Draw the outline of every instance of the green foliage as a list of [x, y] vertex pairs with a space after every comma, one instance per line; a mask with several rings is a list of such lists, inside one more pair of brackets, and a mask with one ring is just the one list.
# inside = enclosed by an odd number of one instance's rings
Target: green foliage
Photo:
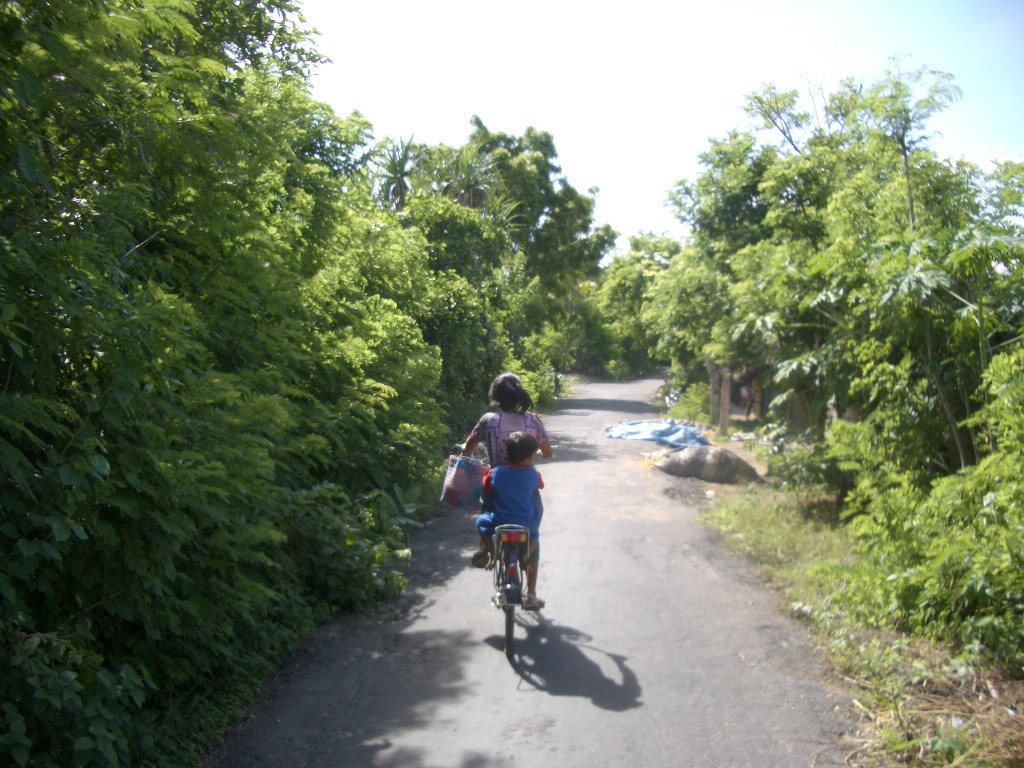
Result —
[[725, 140], [712, 140], [710, 148], [700, 155], [706, 170], [695, 184], [680, 183], [670, 195], [681, 217], [694, 228], [696, 238], [711, 259], [726, 268], [725, 261], [730, 254], [765, 237], [768, 233], [764, 226], [767, 207], [759, 192], [764, 175], [777, 158], [773, 148], [758, 147], [755, 136], [733, 130]]
[[592, 375], [601, 375], [615, 348], [613, 333], [605, 323], [605, 319], [592, 302], [582, 301], [577, 305], [575, 313], [563, 319], [560, 324], [546, 323], [538, 330], [523, 338], [518, 346], [521, 359], [528, 368], [538, 372], [571, 371]]
[[282, 521], [282, 529], [287, 538], [286, 554], [298, 569], [298, 578], [322, 603], [335, 609], [348, 606], [367, 607], [396, 594], [405, 585], [399, 567], [409, 556], [407, 537], [410, 529], [418, 525], [414, 514], [415, 506], [397, 486], [390, 495], [378, 490], [365, 494], [353, 502], [340, 488], [326, 483], [291, 495], [288, 520]]
[[820, 494], [823, 488], [833, 489], [841, 485], [841, 481], [835, 476], [840, 472], [836, 461], [828, 455], [822, 444], [788, 440], [785, 429], [779, 425], [767, 424], [764, 433], [772, 442], [774, 450], [767, 456], [771, 475], [785, 491], [799, 497], [809, 494]]
[[[554, 378], [550, 369], [533, 370], [513, 356], [509, 356], [503, 369], [513, 371], [523, 371], [520, 377], [524, 387], [531, 395], [538, 409], [542, 409], [551, 405], [554, 401]], [[563, 385], [562, 392], [566, 391]]]
[[[438, 448], [467, 433], [497, 372], [515, 369], [541, 407], [553, 399], [555, 370], [624, 376], [664, 359], [685, 380], [701, 379], [706, 361], [748, 371], [804, 421], [817, 443], [785, 458], [788, 476], [847, 490], [844, 511], [864, 557], [856, 568], [820, 574], [845, 585], [836, 602], [877, 624], [891, 621], [1021, 666], [1021, 412], [1021, 167], [1007, 162], [988, 178], [970, 165], [942, 163], [924, 147], [923, 120], [956, 97], [944, 76], [915, 96], [928, 73], [889, 77], [868, 92], [848, 84], [828, 99], [819, 129], [797, 109], [795, 96], [769, 87], [751, 100], [751, 114], [782, 132], [781, 146], [760, 145], [753, 134], [736, 130], [701, 157], [706, 173], [672, 195], [695, 237], [686, 245], [642, 235], [602, 272], [615, 233], [592, 224], [594, 202], [562, 177], [551, 135], [530, 128], [520, 137], [491, 133], [476, 119], [470, 143], [460, 148], [371, 144], [370, 126], [357, 115], [344, 121], [310, 98], [304, 70], [315, 58], [287, 3], [211, 0], [131, 8], [97, 2], [5, 5], [0, 16], [0, 470], [5, 488], [0, 504], [0, 760], [16, 765], [177, 765], [194, 763], [211, 728], [225, 726], [258, 680], [328, 611], [365, 607], [400, 591], [419, 482], [436, 473]], [[705, 383], [689, 387], [674, 415], [706, 422], [710, 390]], [[954, 754], [953, 734], [933, 747]]]
[[[117, 669], [110, 669], [97, 654], [83, 651], [74, 640], [56, 635], [27, 632], [24, 627], [3, 621], [2, 631], [5, 653], [0, 664], [3, 671], [3, 734], [0, 738], [0, 749], [12, 765], [38, 765], [42, 766], [131, 764], [133, 752], [152, 748], [152, 737], [136, 719], [139, 707], [150, 694], [154, 685], [128, 663]], [[42, 729], [56, 721], [63, 725], [62, 730]]]
[[672, 258], [664, 272], [653, 284], [648, 293], [641, 314], [643, 325], [655, 339], [654, 348], [657, 358], [670, 360], [673, 366], [685, 370], [701, 366], [707, 346], [712, 343], [715, 319], [726, 311], [724, 299], [718, 289], [718, 277], [713, 268], [693, 246], [682, 250]]
[[851, 383], [850, 395], [870, 405], [864, 418], [856, 422], [839, 422], [833, 425], [830, 442], [830, 454], [843, 470], [856, 472], [865, 477], [869, 476], [906, 474], [916, 478], [915, 484], [922, 485], [927, 482], [929, 476], [925, 471], [929, 457], [933, 455], [935, 435], [925, 417], [934, 411], [935, 404], [928, 396], [927, 382], [913, 375], [912, 362], [906, 355], [897, 362], [890, 362], [890, 352], [884, 345], [863, 344], [858, 348], [863, 357], [861, 376]]
[[596, 275], [598, 264], [612, 244], [612, 232], [592, 228], [593, 200], [576, 192], [561, 175], [551, 135], [530, 129], [521, 137], [490, 133], [477, 118], [469, 144], [459, 148], [383, 142], [375, 161], [377, 197], [399, 213], [407, 236], [403, 248], [424, 249], [428, 274], [413, 281], [419, 291], [400, 305], [414, 314], [426, 341], [440, 349], [442, 362], [440, 402], [447, 415], [450, 443], [461, 438], [478, 416], [492, 377], [511, 366], [502, 362], [511, 356], [519, 373], [536, 373], [549, 379], [553, 369], [600, 371], [607, 347], [604, 322], [582, 297], [580, 281]]
[[710, 422], [709, 412], [710, 404], [710, 386], [705, 382], [696, 382], [686, 386], [680, 394], [678, 399], [669, 410], [669, 416], [674, 419], [687, 420], [705, 424]]
[[574, 191], [560, 174], [550, 136], [532, 130], [521, 140], [488, 134], [460, 149], [370, 145], [370, 126], [357, 115], [343, 121], [310, 98], [305, 68], [316, 59], [289, 3], [166, 0], [144, 8], [97, 1], [0, 6], [0, 193], [0, 470], [5, 490], [0, 505], [0, 762], [22, 765], [193, 765], [216, 730], [228, 726], [258, 682], [327, 612], [369, 606], [400, 591], [421, 481], [434, 481], [438, 449], [479, 415], [489, 382], [503, 368], [519, 369], [540, 404], [552, 398], [551, 364], [570, 364], [554, 327], [584, 327], [568, 299], [612, 245], [610, 231], [591, 229], [592, 199]]
[[549, 323], [545, 323], [541, 330], [528, 336], [523, 340], [523, 361], [526, 368], [535, 371], [542, 371], [546, 369], [565, 371], [576, 369], [575, 353], [578, 346], [575, 341], [578, 337], [566, 330], [557, 330]]
[[[431, 275], [425, 246], [392, 222], [384, 235], [364, 174], [367, 127], [362, 120], [340, 121], [308, 97], [308, 85], [288, 74], [310, 59], [295, 28], [270, 4], [192, 6], [170, 2], [160, 9], [108, 11], [106, 4], [5, 6], [0, 94], [5, 112], [0, 181], [0, 466], [5, 488], [0, 514], [2, 659], [0, 761], [17, 765], [183, 765], [201, 751], [207, 719], [226, 724], [220, 711], [294, 646], [326, 611], [363, 606], [395, 594], [414, 519], [404, 492], [432, 470], [444, 430], [437, 394], [442, 361], [418, 325], [432, 305], [420, 290]], [[265, 71], [258, 61], [287, 56]]]
[[415, 283], [418, 301], [423, 305], [416, 318], [426, 342], [437, 347], [442, 360], [440, 398], [451, 431], [449, 444], [461, 438], [478, 416], [490, 382], [499, 371], [506, 349], [499, 324], [501, 315], [489, 297], [489, 277], [504, 255], [507, 244], [505, 234], [478, 212], [443, 198], [414, 196], [410, 198], [407, 209], [406, 240], [414, 242], [414, 233], [423, 233], [422, 247], [427, 255], [426, 264], [430, 271]]
[[985, 378], [992, 399], [976, 420], [992, 438], [992, 450], [981, 462], [957, 474], [939, 480], [923, 503], [912, 509], [913, 530], [906, 538], [918, 544], [904, 555], [900, 564], [905, 569], [895, 577], [908, 622], [922, 631], [956, 643], [976, 653], [988, 653], [1014, 666], [1018, 672], [1024, 671], [1024, 521], [1024, 489], [1019, 470], [1024, 454], [1024, 383], [1021, 375], [1024, 352], [1020, 349], [997, 356]]
[[522, 137], [491, 133], [479, 118], [474, 118], [471, 140], [478, 150], [490, 157], [490, 165], [514, 206], [511, 219], [513, 240], [517, 249], [524, 253], [529, 276], [539, 278], [551, 292], [563, 293], [584, 279], [596, 276], [601, 260], [614, 243], [614, 233], [607, 227], [593, 228], [594, 200], [574, 189], [560, 173], [553, 136], [529, 127]]
[[[1024, 390], [1020, 373], [1024, 355], [1019, 349], [996, 356], [985, 378], [991, 401], [974, 419], [990, 438], [990, 453], [977, 464], [924, 486], [911, 472], [900, 470], [897, 458], [880, 458], [873, 468], [858, 467], [858, 482], [847, 505], [847, 515], [856, 513], [849, 528], [858, 538], [863, 555], [874, 565], [877, 574], [855, 584], [859, 614], [869, 622], [884, 625], [894, 621], [897, 626], [952, 644], [967, 655], [987, 657], [1024, 673], [1024, 593], [1022, 494], [1018, 468], [1024, 455], [1022, 421]], [[874, 431], [866, 424], [844, 426], [841, 443], [850, 446], [856, 434], [867, 440]], [[870, 455], [863, 447], [850, 453]], [[889, 595], [881, 601], [872, 592]]]
[[652, 286], [665, 269], [668, 262], [680, 249], [678, 242], [649, 236], [639, 236], [631, 239], [631, 251], [627, 254], [613, 259], [604, 269], [596, 291], [591, 301], [602, 318], [605, 338], [601, 340], [601, 347], [604, 351], [606, 372], [611, 368], [618, 369], [620, 378], [650, 370], [653, 363], [652, 354], [656, 335], [644, 321], [643, 314], [645, 301]]
[[812, 116], [801, 110], [796, 94], [769, 85], [749, 97], [748, 113], [775, 138], [734, 130], [701, 155], [702, 173], [695, 182], [680, 181], [670, 198], [694, 234], [645, 293], [641, 313], [656, 350], [695, 381], [704, 362], [711, 374], [725, 367], [765, 388], [777, 430], [807, 443], [772, 457], [773, 471], [800, 497], [824, 487], [870, 564], [849, 581], [845, 604], [875, 624], [890, 624], [955, 643], [967, 653], [982, 653], [1020, 669], [1021, 567], [1017, 487], [1010, 468], [1020, 463], [1015, 414], [999, 403], [1013, 403], [1020, 375], [1014, 372], [1024, 320], [1021, 292], [1020, 167], [1006, 162], [987, 176], [971, 164], [941, 160], [927, 148], [927, 120], [960, 98], [949, 74], [922, 69], [902, 73], [897, 66], [868, 88], [847, 80]]

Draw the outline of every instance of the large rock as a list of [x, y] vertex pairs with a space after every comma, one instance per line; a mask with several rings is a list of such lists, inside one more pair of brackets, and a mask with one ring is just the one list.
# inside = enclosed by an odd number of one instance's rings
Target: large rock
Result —
[[737, 455], [727, 450], [711, 446], [691, 446], [665, 452], [654, 464], [658, 469], [675, 476], [699, 478], [704, 481], [725, 484], [736, 484], [762, 481], [756, 469]]

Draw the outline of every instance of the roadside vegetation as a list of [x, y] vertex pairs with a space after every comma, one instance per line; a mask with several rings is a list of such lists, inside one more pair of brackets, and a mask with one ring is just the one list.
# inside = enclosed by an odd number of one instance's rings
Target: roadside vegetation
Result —
[[[748, 97], [748, 112], [761, 131], [735, 131], [703, 153], [704, 173], [674, 190], [680, 218], [692, 224], [693, 237], [653, 281], [641, 310], [660, 350], [672, 360], [680, 408], [707, 418], [723, 438], [736, 428], [773, 447], [770, 458], [777, 491], [725, 504], [712, 518], [787, 591], [796, 610], [821, 630], [837, 663], [863, 692], [858, 700], [879, 738], [859, 756], [919, 765], [1020, 765], [1024, 731], [1019, 690], [1024, 674], [1024, 489], [1019, 468], [1024, 460], [1024, 325], [1021, 211], [1024, 165], [1004, 162], [987, 175], [968, 163], [941, 159], [928, 149], [927, 120], [960, 97], [949, 75], [924, 69], [903, 72], [898, 61], [874, 86], [846, 83], [834, 94], [815, 94], [816, 113], [801, 112], [798, 93], [766, 87]], [[753, 393], [750, 416], [734, 423], [740, 383]], [[707, 392], [706, 409], [692, 407]]]
[[[839, 682], [848, 688], [855, 710], [850, 715], [861, 720], [859, 733], [847, 741], [847, 765], [874, 768], [897, 765], [1003, 768], [1024, 765], [1024, 682], [1018, 666], [1020, 647], [1011, 647], [1008, 655], [995, 654], [977, 642], [964, 643], [943, 624], [914, 623], [901, 609], [889, 554], [844, 517], [848, 514], [834, 488], [823, 482], [810, 445], [771, 441], [778, 427], [749, 421], [736, 406], [732, 410], [732, 436], [715, 435], [707, 420], [707, 397], [703, 407], [680, 396], [666, 416], [704, 425], [716, 444], [732, 451], [755, 466], [768, 483], [748, 486], [706, 485], [712, 502], [701, 516], [705, 523], [723, 533], [723, 545], [755, 564], [795, 619], [807, 623]], [[692, 392], [707, 392], [707, 386], [699, 383]], [[937, 532], [937, 546], [944, 546]]]
[[[959, 98], [949, 74], [893, 67], [874, 83], [844, 82], [803, 111], [798, 94], [768, 86], [748, 96], [750, 125], [709, 143], [699, 176], [668, 191], [678, 216], [693, 232], [685, 242], [640, 232], [615, 254], [616, 232], [594, 220], [594, 198], [575, 189], [559, 168], [554, 136], [529, 126], [520, 136], [493, 131], [474, 116], [460, 148], [378, 136], [362, 114], [339, 115], [310, 97], [309, 68], [319, 59], [296, 8], [278, 0], [162, 0], [154, 6], [103, 0], [0, 3], [0, 508], [0, 762], [18, 766], [191, 766], [234, 720], [261, 682], [325, 615], [386, 602], [403, 588], [402, 570], [422, 508], [434, 502], [445, 454], [485, 407], [487, 384], [502, 370], [517, 370], [542, 406], [552, 399], [558, 374], [622, 379], [669, 364], [685, 413], [728, 428], [738, 384], [750, 385], [757, 436], [779, 445], [780, 495], [749, 505], [804, 521], [802, 546], [770, 545], [776, 526], [738, 532], [754, 551], [780, 552], [772, 571], [811, 621], [836, 629], [852, 680], [873, 681], [857, 664], [901, 671], [929, 661], [930, 686], [970, 685], [1003, 703], [1024, 675], [1024, 379], [1023, 164], [1005, 161], [987, 170], [930, 151], [926, 121]], [[933, 732], [891, 725], [887, 683], [860, 701], [883, 733], [908, 740], [907, 760], [974, 760], [975, 726], [952, 716]], [[911, 652], [942, 647], [963, 675], [942, 677], [943, 657]], [[822, 560], [803, 568], [799, 555], [818, 551]], [[864, 625], [883, 633], [862, 642]]]
[[891, 574], [837, 518], [835, 500], [822, 488], [793, 489], [783, 485], [724, 491], [716, 486], [716, 500], [703, 517], [707, 524], [723, 532], [725, 545], [757, 564], [774, 588], [783, 595], [793, 617], [808, 623], [836, 674], [850, 690], [861, 726], [858, 736], [848, 741], [848, 766], [970, 766], [974, 768], [998, 768], [1024, 765], [1021, 717], [1024, 710], [1024, 682], [1010, 667], [990, 664], [957, 646], [913, 631], [896, 620], [880, 586], [889, 583]]
[[593, 199], [576, 191], [561, 174], [552, 136], [529, 128], [522, 137], [493, 133], [480, 120], [467, 121], [468, 143], [457, 148], [373, 138], [371, 124], [358, 114], [340, 116], [310, 97], [308, 70], [317, 57], [291, 3], [171, 0], [144, 5], [104, 0], [0, 3], [0, 477], [0, 764], [16, 766], [191, 766], [236, 718], [262, 681], [319, 621], [334, 611], [366, 609], [397, 594], [421, 506], [435, 501], [445, 451], [484, 409], [488, 384], [501, 370], [517, 370], [541, 404], [553, 394], [553, 370], [601, 368], [599, 322], [578, 286], [594, 279], [615, 235], [592, 222]]

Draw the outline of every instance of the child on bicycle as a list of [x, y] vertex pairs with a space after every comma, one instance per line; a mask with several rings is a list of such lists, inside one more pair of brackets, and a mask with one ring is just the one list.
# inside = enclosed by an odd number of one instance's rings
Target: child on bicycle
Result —
[[[515, 432], [523, 432], [535, 437], [540, 455], [546, 459], [552, 458], [553, 450], [544, 426], [539, 417], [533, 410], [533, 400], [517, 375], [507, 372], [495, 377], [489, 388], [488, 397], [492, 411], [483, 414], [473, 428], [462, 449], [465, 454], [470, 454], [481, 444], [486, 450], [490, 466], [495, 467], [507, 464], [506, 445], [509, 436]], [[473, 555], [471, 561], [474, 566], [483, 568], [491, 561], [491, 537], [482, 535], [479, 548]], [[489, 495], [485, 493], [483, 511], [492, 511]]]
[[506, 464], [505, 443], [513, 432], [521, 431], [530, 434], [536, 439], [540, 453], [546, 459], [552, 458], [553, 452], [546, 430], [538, 415], [532, 410], [534, 406], [532, 398], [517, 375], [507, 372], [496, 377], [490, 386], [488, 396], [492, 410], [482, 415], [464, 444], [464, 453], [469, 454], [479, 445], [483, 445], [487, 451], [489, 462], [492, 466]]
[[484, 479], [484, 496], [493, 495], [493, 504], [477, 518], [476, 524], [481, 536], [482, 551], [487, 553], [487, 568], [493, 567], [493, 536], [497, 525], [512, 524], [527, 527], [530, 532], [529, 550], [527, 556], [527, 595], [523, 603], [523, 609], [536, 610], [544, 606], [544, 601], [537, 598], [536, 589], [539, 566], [539, 527], [542, 515], [539, 490], [544, 487], [542, 477], [534, 466], [534, 459], [538, 452], [538, 442], [531, 434], [520, 431], [510, 435], [504, 445], [509, 463], [492, 467]]

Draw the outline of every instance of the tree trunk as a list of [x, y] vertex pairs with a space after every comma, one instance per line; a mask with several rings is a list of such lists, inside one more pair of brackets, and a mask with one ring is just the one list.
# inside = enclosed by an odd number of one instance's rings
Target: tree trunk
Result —
[[727, 366], [721, 367], [721, 390], [719, 432], [722, 436], [727, 436], [730, 430], [732, 405], [731, 400], [731, 369]]
[[763, 407], [764, 389], [759, 381], [756, 380], [751, 383], [751, 401], [750, 414], [755, 420], [759, 420], [762, 416], [763, 412]]
[[903, 156], [904, 171], [907, 194], [910, 228], [912, 234], [916, 232], [916, 223], [914, 201], [912, 189], [909, 159], [909, 149], [905, 144], [901, 143], [901, 149]]
[[720, 419], [721, 389], [721, 377], [719, 367], [711, 358], [705, 358], [705, 367], [708, 372], [710, 389], [709, 415], [710, 423], [713, 424], [718, 423]]
[[928, 372], [934, 386], [947, 421], [949, 436], [956, 449], [961, 469], [973, 463], [974, 445], [970, 446], [971, 455], [968, 454], [968, 447], [965, 443], [960, 428], [959, 423], [941, 380], [941, 372], [935, 362], [934, 357], [933, 332], [930, 318], [926, 314], [925, 323], [925, 335], [928, 360]]

